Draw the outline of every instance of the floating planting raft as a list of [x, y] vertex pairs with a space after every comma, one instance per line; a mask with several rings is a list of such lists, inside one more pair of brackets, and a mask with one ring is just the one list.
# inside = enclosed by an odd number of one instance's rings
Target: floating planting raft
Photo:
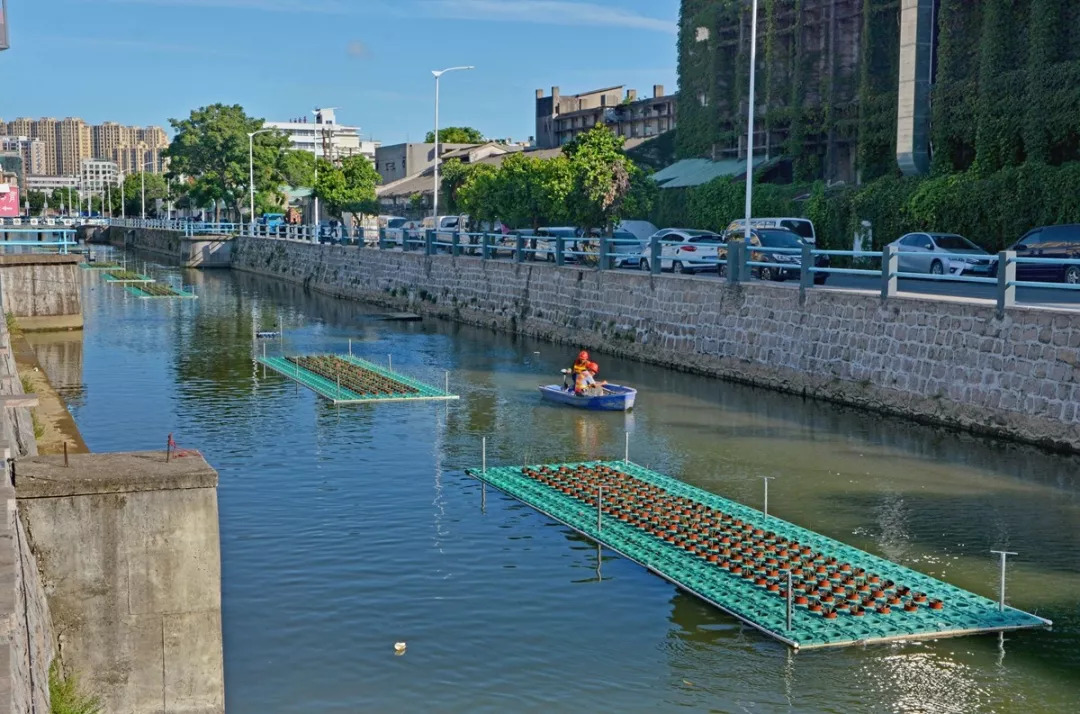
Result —
[[337, 404], [342, 403], [437, 400], [455, 400], [459, 397], [398, 373], [350, 355], [317, 355], [293, 357], [260, 357], [258, 361], [282, 375], [294, 380]]
[[119, 270], [123, 270], [124, 266], [118, 263], [112, 262], [84, 262], [80, 264], [80, 268], [87, 270], [106, 271]]
[[125, 289], [137, 298], [181, 298], [192, 299], [197, 297], [194, 293], [178, 290], [166, 284], [154, 282], [134, 285], [127, 285]]
[[136, 272], [117, 268], [106, 272], [104, 279], [106, 282], [113, 283], [136, 284], [141, 283], [151, 283], [155, 282], [153, 278]]
[[[624, 556], [753, 627], [793, 647], [805, 649], [931, 637], [942, 637], [1050, 626], [1050, 621], [998, 603], [834, 540], [631, 463], [595, 462], [591, 463], [470, 470], [470, 474]], [[790, 603], [787, 592], [788, 574], [793, 585]]]

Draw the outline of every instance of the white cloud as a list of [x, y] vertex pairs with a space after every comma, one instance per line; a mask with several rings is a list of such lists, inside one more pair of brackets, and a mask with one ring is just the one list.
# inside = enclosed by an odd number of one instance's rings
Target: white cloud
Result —
[[454, 19], [525, 22], [567, 25], [587, 25], [626, 28], [677, 34], [677, 25], [675, 19], [665, 19], [646, 16], [636, 12], [617, 7], [588, 2], [575, 2], [567, 0], [429, 0], [422, 5], [440, 16]]

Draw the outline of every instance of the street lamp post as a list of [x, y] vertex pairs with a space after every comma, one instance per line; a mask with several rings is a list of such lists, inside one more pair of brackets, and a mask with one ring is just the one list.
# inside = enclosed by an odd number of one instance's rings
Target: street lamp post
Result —
[[750, 60], [747, 143], [746, 191], [745, 210], [744, 245], [749, 246], [751, 242], [751, 229], [753, 178], [754, 121], [755, 115], [756, 44], [757, 32], [758, 0], [753, 0], [752, 7], [752, 18]]
[[125, 179], [123, 172], [118, 172], [118, 176], [119, 186], [121, 194], [121, 203], [122, 219], [126, 219], [125, 194], [125, 189], [124, 185]]
[[255, 214], [255, 209], [254, 205], [255, 197], [255, 190], [253, 160], [253, 140], [255, 135], [275, 131], [271, 128], [266, 128], [248, 133], [249, 141], [249, 177], [250, 199], [250, 226], [249, 233], [254, 236]]
[[146, 168], [150, 166], [154, 166], [158, 163], [155, 161], [145, 162], [140, 168], [141, 190], [141, 218], [144, 222], [146, 219], [146, 193], [145, 178]]
[[440, 161], [439, 148], [440, 144], [439, 137], [439, 101], [440, 79], [446, 73], [454, 71], [473, 70], [474, 66], [460, 66], [431, 72], [435, 78], [435, 121], [434, 144], [434, 178], [433, 211], [434, 228], [438, 232], [438, 202], [440, 189], [439, 168]]

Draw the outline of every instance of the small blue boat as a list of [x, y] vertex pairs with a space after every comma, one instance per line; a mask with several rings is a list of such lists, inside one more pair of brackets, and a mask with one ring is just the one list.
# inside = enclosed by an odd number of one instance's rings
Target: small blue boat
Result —
[[628, 411], [633, 408], [637, 391], [630, 387], [611, 384], [606, 384], [604, 388], [604, 394], [599, 396], [578, 396], [559, 385], [548, 385], [539, 387], [542, 397], [546, 400], [589, 410], [612, 411]]

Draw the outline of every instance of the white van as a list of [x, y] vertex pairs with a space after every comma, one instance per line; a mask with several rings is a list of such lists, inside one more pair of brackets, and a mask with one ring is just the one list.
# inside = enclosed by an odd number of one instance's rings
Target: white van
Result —
[[[765, 218], [751, 218], [751, 228], [784, 228], [793, 232], [799, 236], [801, 240], [811, 245], [816, 245], [816, 233], [813, 223], [808, 218], [790, 217], [769, 217]], [[732, 232], [745, 232], [745, 219], [739, 219], [731, 223], [724, 232], [725, 238]]]

